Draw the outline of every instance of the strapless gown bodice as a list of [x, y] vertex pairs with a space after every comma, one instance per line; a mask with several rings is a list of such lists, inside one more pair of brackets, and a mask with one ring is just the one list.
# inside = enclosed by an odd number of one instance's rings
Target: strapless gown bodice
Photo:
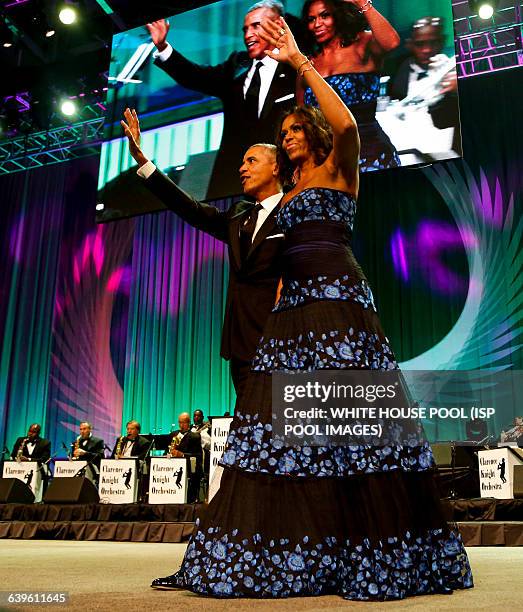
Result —
[[286, 238], [286, 245], [282, 260], [282, 276], [283, 284], [278, 303], [275, 307], [276, 311], [294, 307], [311, 301], [324, 300], [355, 301], [367, 308], [375, 308], [372, 292], [363, 273], [354, 256], [351, 247], [352, 232], [356, 210], [356, 199], [348, 193], [334, 189], [318, 187], [312, 187], [304, 190], [293, 197], [278, 211], [277, 223]]
[[[372, 103], [376, 103], [379, 94], [380, 84], [380, 76], [376, 73], [370, 72], [364, 73], [346, 73], [331, 75], [323, 78], [338, 94], [347, 106]], [[304, 103], [313, 106], [318, 106], [317, 100], [311, 88], [307, 87], [304, 94]]]

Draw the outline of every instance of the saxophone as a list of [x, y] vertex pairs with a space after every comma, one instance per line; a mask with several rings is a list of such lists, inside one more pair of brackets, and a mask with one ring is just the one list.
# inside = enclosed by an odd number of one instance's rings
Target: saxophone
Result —
[[169, 447], [167, 455], [169, 457], [173, 457], [173, 452], [178, 449], [177, 448], [180, 443], [182, 438], [183, 438], [183, 436], [180, 431], [176, 436], [174, 436], [169, 446]]
[[120, 436], [119, 440], [118, 440], [115, 453], [115, 457], [116, 459], [120, 459], [121, 458], [122, 444], [125, 437], [126, 436]]
[[79, 444], [81, 437], [79, 435], [74, 443], [73, 456], [69, 459], [73, 460], [77, 460], [79, 458], [74, 454], [79, 448]]
[[28, 437], [24, 438], [17, 451], [16, 457], [16, 461], [21, 462], [22, 460], [24, 450], [28, 441]]

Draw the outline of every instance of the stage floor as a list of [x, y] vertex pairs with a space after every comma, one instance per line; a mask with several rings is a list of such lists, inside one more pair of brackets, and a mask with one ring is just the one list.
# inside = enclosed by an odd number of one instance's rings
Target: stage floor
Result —
[[[61, 606], [42, 606], [46, 610], [134, 610], [138, 609], [177, 610], [188, 612], [206, 610], [212, 611], [271, 610], [314, 610], [331, 611], [352, 608], [375, 610], [420, 610], [426, 611], [457, 610], [515, 610], [521, 607], [521, 569], [523, 565], [523, 548], [497, 547], [476, 547], [468, 549], [476, 584], [474, 589], [456, 592], [449, 596], [442, 595], [411, 598], [402, 602], [391, 602], [384, 604], [349, 602], [335, 596], [280, 600], [217, 600], [202, 598], [187, 592], [164, 592], [151, 590], [149, 585], [152, 578], [172, 573], [178, 566], [185, 550], [185, 544], [77, 541], [0, 540], [0, 573], [3, 582], [0, 590], [43, 591], [68, 591], [70, 595], [69, 603]], [[38, 606], [16, 606], [6, 607], [0, 605], [0, 610], [35, 610]]]

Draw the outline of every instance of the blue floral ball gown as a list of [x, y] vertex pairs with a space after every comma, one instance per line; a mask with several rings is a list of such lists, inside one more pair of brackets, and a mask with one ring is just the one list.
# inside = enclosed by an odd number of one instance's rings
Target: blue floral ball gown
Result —
[[271, 373], [278, 370], [295, 371], [354, 368], [396, 369], [396, 360], [378, 320], [371, 290], [349, 247], [357, 202], [346, 193], [326, 188], [309, 188], [296, 195], [278, 212], [278, 224], [287, 237], [281, 297], [269, 318], [252, 364], [252, 371], [238, 400], [222, 464], [224, 468], [220, 488], [196, 526], [180, 569], [175, 575], [175, 584], [195, 592], [219, 597], [273, 598], [333, 594], [356, 600], [389, 600], [413, 595], [448, 592], [473, 586], [471, 571], [459, 534], [446, 525], [433, 476], [433, 457], [428, 443], [415, 446], [286, 447], [280, 438], [272, 437]]
[[[395, 148], [389, 138], [383, 130], [376, 119], [376, 109], [380, 86], [380, 76], [372, 71], [367, 73], [350, 73], [338, 74], [324, 77], [325, 81], [333, 88], [353, 114], [357, 123], [361, 141], [360, 162], [360, 172], [367, 172], [390, 168], [399, 167], [401, 163]], [[318, 106], [316, 98], [310, 87], [306, 87], [304, 94], [304, 104]]]

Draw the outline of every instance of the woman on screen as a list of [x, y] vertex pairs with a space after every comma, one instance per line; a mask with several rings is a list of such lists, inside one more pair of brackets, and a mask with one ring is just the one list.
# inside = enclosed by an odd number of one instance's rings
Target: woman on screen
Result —
[[287, 240], [282, 290], [259, 343], [249, 378], [239, 395], [222, 464], [221, 485], [195, 529], [179, 571], [152, 584], [156, 588], [182, 588], [211, 596], [270, 598], [335, 594], [354, 600], [400, 599], [412, 595], [447, 592], [472, 586], [471, 571], [459, 535], [446, 527], [433, 477], [431, 452], [426, 442], [410, 438], [415, 444], [350, 445], [290, 446], [272, 430], [273, 397], [271, 375], [276, 372], [353, 369], [398, 370], [395, 358], [380, 325], [369, 287], [348, 245], [355, 213], [359, 181], [358, 163], [359, 139], [354, 116], [298, 48], [283, 19], [264, 23], [265, 36], [278, 51], [268, 53], [275, 60], [288, 63], [300, 73], [319, 101], [320, 109], [297, 107], [283, 119], [278, 143], [280, 180], [293, 183], [278, 214], [278, 223]]
[[[361, 143], [360, 162], [360, 171], [365, 172], [401, 166], [400, 160], [394, 147], [376, 119], [376, 109], [380, 88], [380, 78], [379, 74], [385, 54], [398, 46], [400, 41], [398, 34], [392, 26], [373, 6], [371, 0], [306, 0], [302, 10], [302, 18], [309, 36], [309, 45], [313, 50], [312, 58], [315, 68], [337, 93], [349, 108], [357, 121]], [[296, 96], [299, 104], [318, 105], [313, 91], [302, 79], [298, 78]]]

